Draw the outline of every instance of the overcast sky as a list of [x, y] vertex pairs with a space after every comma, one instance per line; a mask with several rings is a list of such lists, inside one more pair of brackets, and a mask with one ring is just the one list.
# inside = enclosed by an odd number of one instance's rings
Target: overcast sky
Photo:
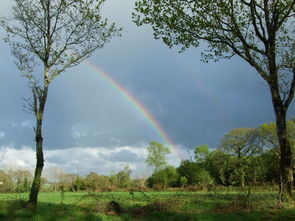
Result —
[[[123, 27], [122, 37], [113, 40], [102, 49], [96, 51], [90, 58], [91, 63], [106, 73], [131, 94], [146, 108], [178, 148], [184, 158], [188, 158], [187, 151], [193, 150], [197, 145], [207, 144], [213, 149], [218, 147], [220, 138], [231, 129], [241, 127], [255, 127], [265, 122], [274, 121], [274, 117], [269, 90], [259, 75], [247, 64], [237, 57], [215, 63], [211, 62], [206, 64], [200, 62], [200, 54], [203, 48], [192, 48], [179, 55], [178, 49], [170, 49], [160, 41], [153, 39], [153, 34], [149, 26], [138, 27], [132, 23], [131, 15], [135, 0], [108, 0], [103, 8], [104, 16], [115, 22], [119, 27]], [[120, 171], [127, 163], [136, 174], [145, 170], [144, 162], [146, 155], [145, 147], [151, 141], [165, 142], [148, 120], [109, 83], [84, 63], [62, 74], [51, 84], [44, 120], [44, 148], [47, 168], [55, 166], [63, 168], [66, 172], [77, 172], [86, 173], [93, 171], [107, 175], [112, 171]], [[34, 156], [34, 136], [33, 132], [34, 116], [23, 111], [23, 98], [30, 95], [25, 78], [22, 79], [13, 62], [9, 47], [1, 39], [0, 44], [0, 104], [1, 108], [0, 123], [0, 148], [7, 154], [1, 166], [11, 167], [15, 166], [33, 168], [35, 163]], [[0, 0], [0, 14], [9, 17], [13, 0]], [[169, 157], [169, 163], [177, 166], [180, 158], [173, 152]], [[295, 117], [294, 101], [290, 108], [288, 118]], [[1, 38], [5, 35], [1, 29]]]

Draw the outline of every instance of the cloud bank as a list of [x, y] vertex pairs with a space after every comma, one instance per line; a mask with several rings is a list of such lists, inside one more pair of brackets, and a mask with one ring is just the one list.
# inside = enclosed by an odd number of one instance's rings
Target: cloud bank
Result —
[[[108, 148], [102, 147], [76, 147], [64, 149], [46, 150], [44, 151], [45, 163], [44, 169], [45, 171], [51, 168], [59, 168], [63, 170], [67, 173], [78, 173], [84, 175], [90, 172], [94, 172], [105, 175], [109, 175], [113, 172], [118, 172], [124, 168], [127, 164], [132, 171], [132, 176], [135, 177], [143, 175], [147, 175], [151, 173], [151, 168], [147, 167], [144, 162], [147, 156], [146, 148], [142, 147], [121, 146], [121, 147]], [[27, 146], [17, 149], [12, 146], [1, 146], [0, 152], [4, 154], [4, 157], [0, 163], [2, 168], [6, 170], [25, 169], [32, 171], [34, 171], [36, 161], [35, 156], [35, 152], [33, 148]], [[168, 157], [168, 165], [178, 166], [181, 160], [171, 153]]]

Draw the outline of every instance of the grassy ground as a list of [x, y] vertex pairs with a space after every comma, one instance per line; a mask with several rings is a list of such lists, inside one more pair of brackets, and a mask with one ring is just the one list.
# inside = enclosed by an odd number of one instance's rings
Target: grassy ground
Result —
[[246, 191], [234, 192], [225, 191], [219, 192], [214, 191], [210, 192], [123, 192], [89, 193], [82, 192], [74, 193], [61, 193], [57, 192], [53, 193], [40, 193], [38, 207], [35, 212], [25, 208], [25, 203], [27, 198], [27, 194], [0, 194], [0, 220], [41, 221], [46, 220], [50, 221], [87, 220], [91, 221], [94, 220], [118, 221], [135, 220], [153, 221], [158, 220], [173, 221], [210, 220], [214, 221], [247, 220], [280, 220], [282, 221], [295, 220], [295, 204], [291, 203], [282, 206], [277, 204], [276, 197], [277, 192], [250, 192]]

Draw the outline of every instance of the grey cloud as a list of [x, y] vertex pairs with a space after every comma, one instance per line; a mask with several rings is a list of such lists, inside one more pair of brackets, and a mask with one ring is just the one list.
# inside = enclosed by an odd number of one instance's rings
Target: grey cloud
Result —
[[144, 159], [140, 157], [136, 154], [130, 151], [126, 150], [122, 150], [114, 153], [110, 155], [105, 159], [115, 162], [124, 162], [128, 163], [128, 162], [132, 163], [139, 162], [143, 162], [144, 160]]

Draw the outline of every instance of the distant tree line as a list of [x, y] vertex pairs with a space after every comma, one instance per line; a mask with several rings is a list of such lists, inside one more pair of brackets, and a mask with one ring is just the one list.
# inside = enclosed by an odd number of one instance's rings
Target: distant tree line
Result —
[[[163, 190], [167, 188], [181, 188], [206, 189], [215, 185], [224, 186], [240, 186], [240, 187], [252, 185], [258, 186], [273, 185], [277, 185], [279, 181], [279, 172], [280, 150], [276, 130], [276, 124], [272, 122], [263, 124], [256, 128], [240, 128], [232, 129], [225, 135], [221, 139], [219, 147], [213, 150], [209, 149], [208, 145], [199, 145], [194, 150], [194, 156], [189, 160], [183, 160], [177, 168], [167, 164], [166, 156], [170, 153], [169, 148], [161, 144], [154, 141], [147, 146], [148, 155], [145, 161], [147, 165], [153, 168], [153, 172], [149, 177], [141, 178], [131, 178], [131, 170], [127, 164], [120, 172], [112, 172], [109, 176], [97, 174], [96, 172], [91, 172], [84, 176], [77, 174], [64, 173], [59, 168], [53, 168], [47, 171], [41, 181], [41, 190], [46, 191], [110, 191], [120, 189], [144, 189], [151, 188], [159, 190]], [[33, 180], [33, 176], [29, 170], [0, 170], [0, 192], [24, 192], [29, 191]], [[287, 121], [288, 131], [288, 135], [292, 145], [292, 151], [295, 151], [295, 119]], [[294, 157], [291, 161], [295, 161]]]
[[[280, 152], [279, 143], [276, 131], [276, 124], [272, 122], [261, 125], [256, 128], [238, 128], [231, 130], [225, 135], [221, 139], [219, 147], [213, 150], [209, 149], [208, 145], [201, 145], [196, 147], [194, 151], [194, 160], [186, 160], [182, 161], [179, 167], [175, 168], [167, 165], [161, 169], [155, 170], [153, 174], [148, 178], [147, 183], [148, 187], [157, 188], [195, 186], [204, 187], [210, 185], [236, 186], [255, 185], [278, 184], [279, 180], [279, 170]], [[295, 152], [295, 119], [287, 121], [288, 134], [292, 147], [292, 151]], [[292, 161], [295, 161], [294, 156]]]
[[[42, 177], [41, 182], [41, 191], [70, 191], [74, 192], [79, 191], [110, 191], [118, 189], [135, 188], [144, 188], [146, 179], [131, 179], [130, 175], [131, 171], [127, 164], [124, 169], [116, 173], [112, 172], [109, 176], [97, 174], [96, 172], [91, 172], [84, 176], [78, 174], [70, 173], [63, 173], [59, 168], [53, 168], [45, 173], [45, 177]], [[0, 170], [0, 193], [20, 193], [29, 191], [33, 180], [33, 176], [31, 172], [27, 170]], [[50, 175], [47, 173], [50, 172]]]
[[26, 170], [8, 170], [6, 171], [0, 170], [0, 191], [1, 193], [10, 192], [24, 192], [29, 191], [31, 183], [32, 183], [33, 177], [30, 171]]

